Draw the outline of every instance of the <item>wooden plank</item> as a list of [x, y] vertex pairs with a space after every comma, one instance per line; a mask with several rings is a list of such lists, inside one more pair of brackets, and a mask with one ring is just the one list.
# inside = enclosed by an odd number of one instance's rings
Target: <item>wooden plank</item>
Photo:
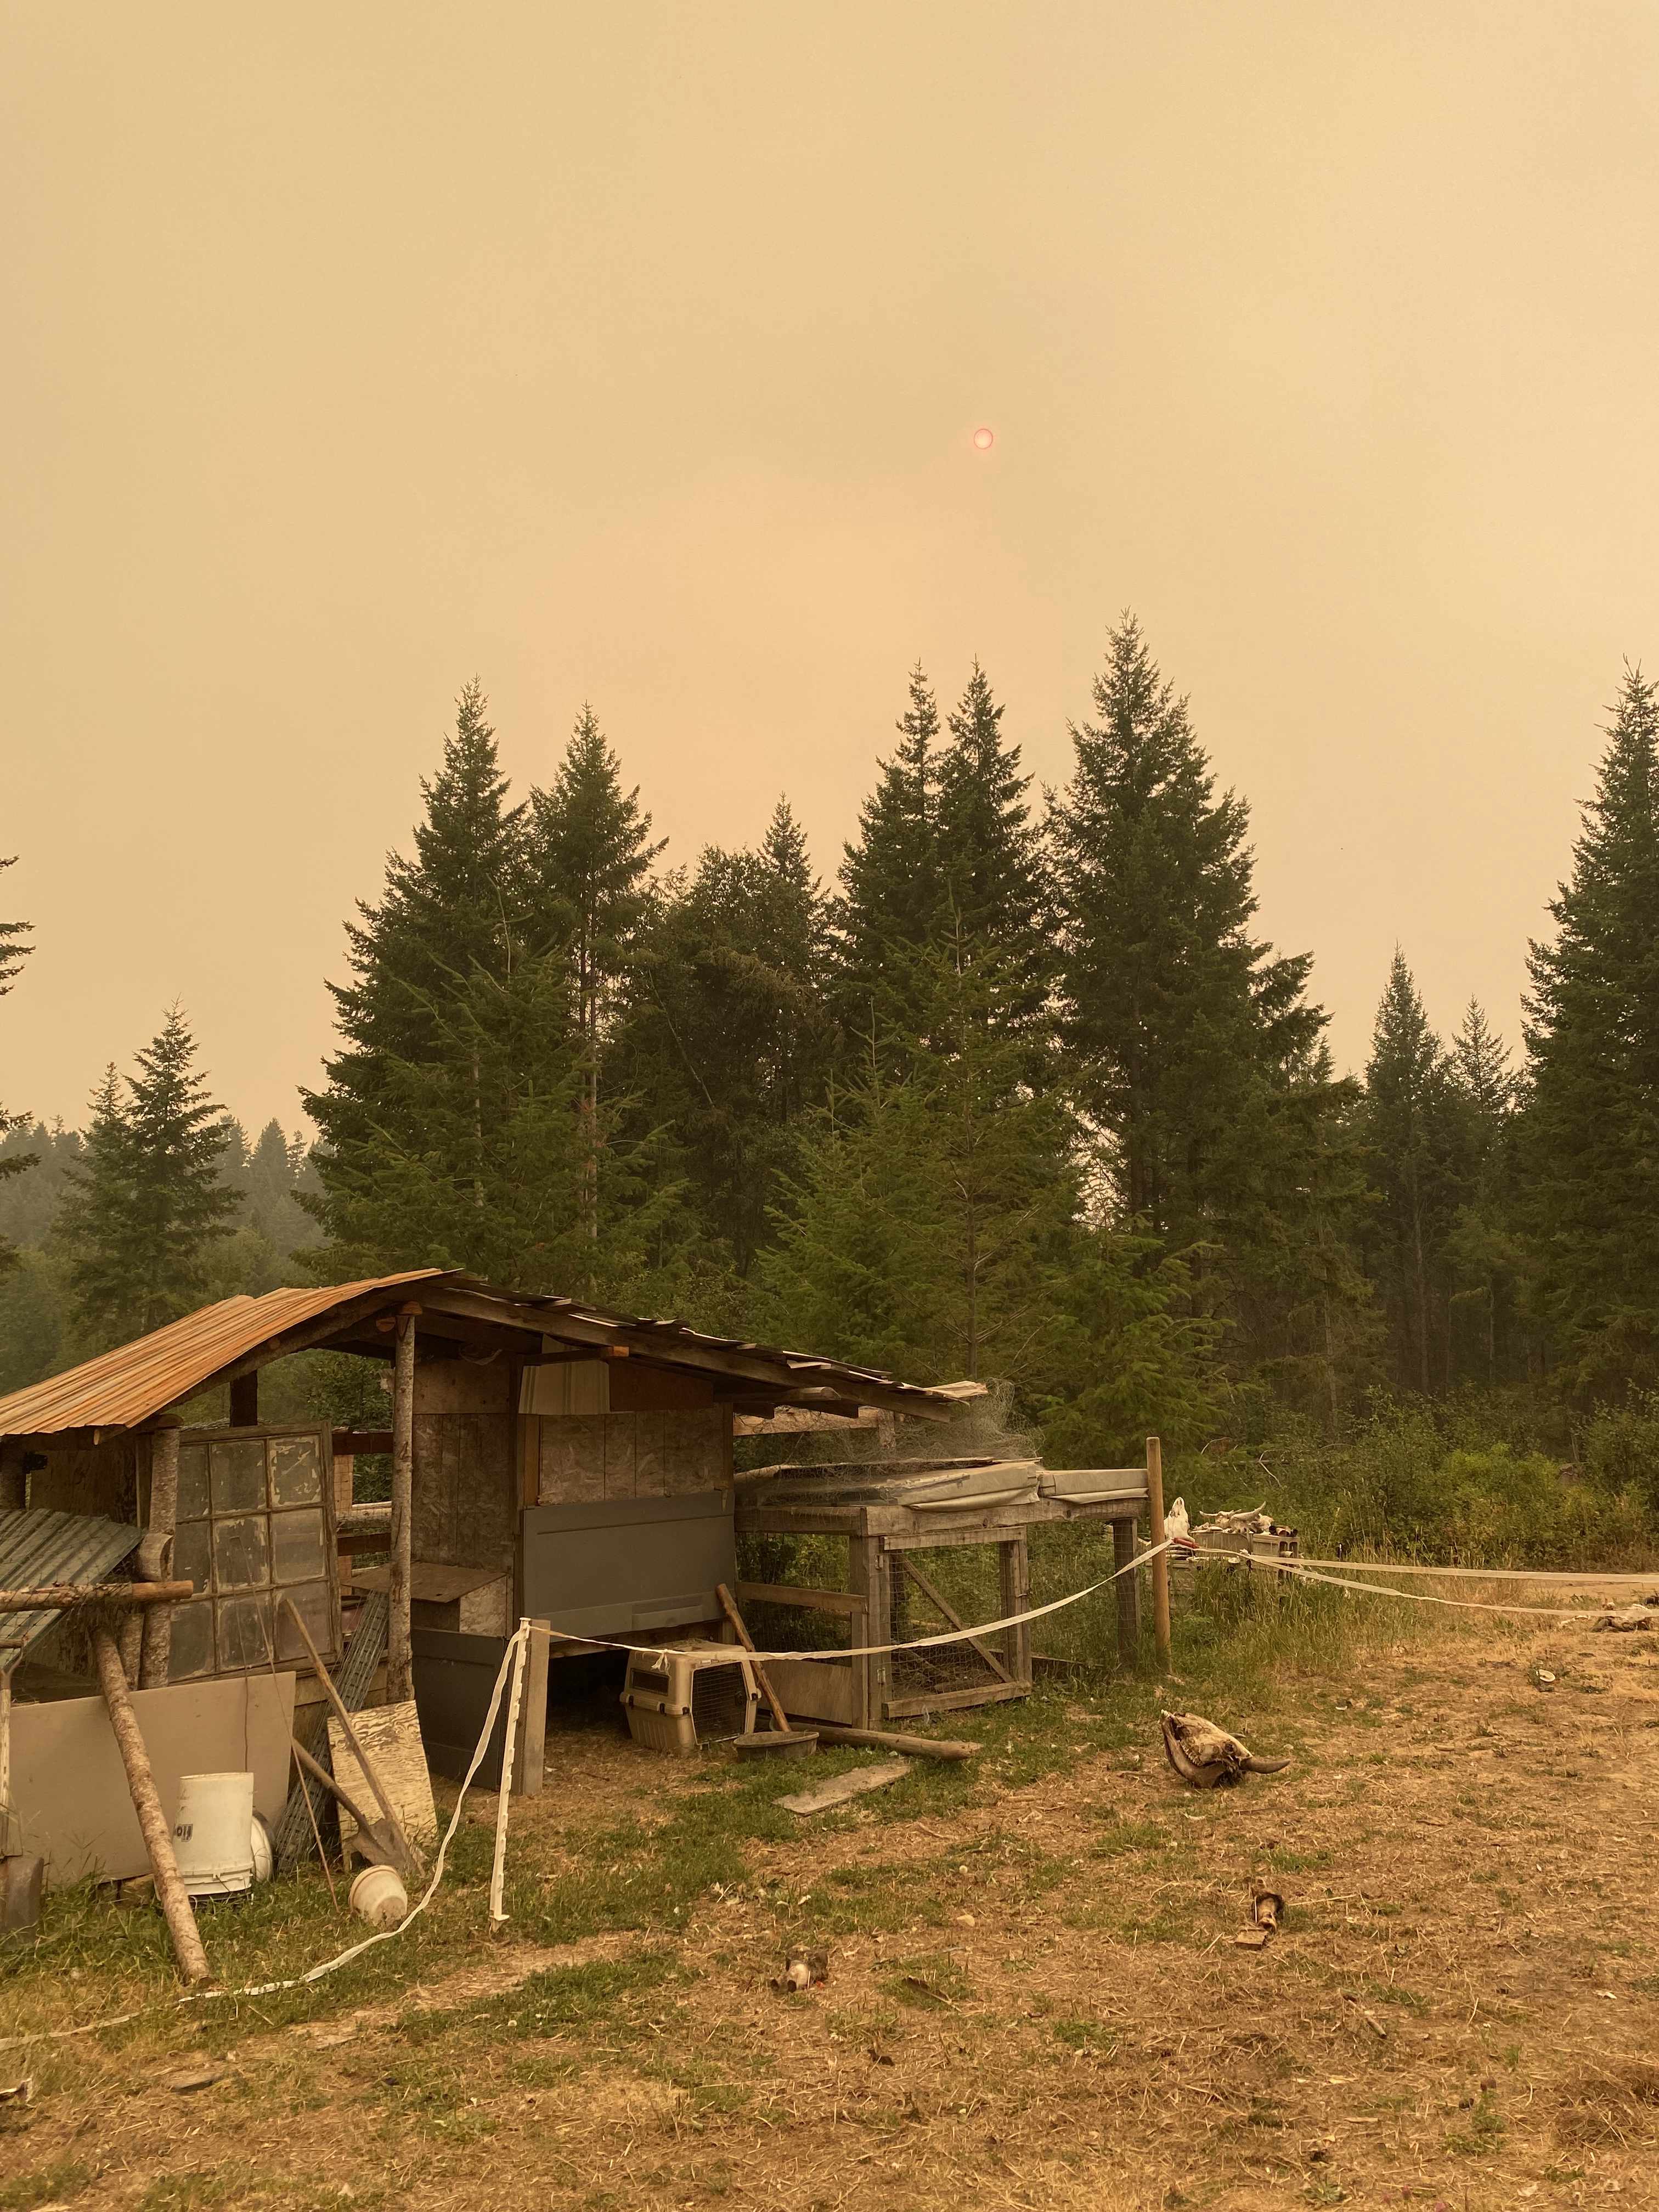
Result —
[[[504, 1578], [499, 1569], [452, 1565], [417, 1559], [410, 1561], [409, 1586], [411, 1601], [450, 1604], [475, 1591], [501, 1583]], [[356, 1577], [358, 1588], [389, 1593], [392, 1571], [388, 1565], [359, 1570]]]
[[[153, 1431], [149, 1445], [149, 1492], [146, 1534], [138, 1549], [138, 1569], [163, 1576], [170, 1572], [177, 1518], [180, 1431], [174, 1420]], [[146, 1609], [142, 1629], [139, 1686], [147, 1689], [166, 1686], [169, 1674], [173, 1607], [162, 1604]]]
[[[361, 1805], [384, 1794], [405, 1838], [417, 1846], [435, 1842], [438, 1824], [416, 1705], [410, 1701], [361, 1711], [353, 1717], [349, 1728], [331, 1714], [328, 1730], [331, 1766], [336, 1779]], [[350, 1845], [358, 1824], [343, 1808], [339, 1820], [343, 1848]]]
[[883, 1718], [915, 1717], [950, 1711], [968, 1710], [981, 1705], [1024, 1698], [1030, 1693], [1028, 1684], [988, 1682], [985, 1686], [947, 1692], [902, 1697], [885, 1701]]
[[775, 1802], [803, 1818], [846, 1803], [856, 1797], [885, 1787], [902, 1778], [909, 1771], [908, 1762], [901, 1757], [873, 1765], [853, 1769], [819, 1784], [807, 1790], [780, 1797]]
[[740, 1604], [765, 1602], [853, 1615], [864, 1612], [864, 1599], [851, 1593], [823, 1589], [810, 1586], [784, 1585], [739, 1582], [736, 1590]]
[[854, 1725], [859, 1707], [860, 1662], [776, 1660], [769, 1662], [769, 1671], [787, 1712], [797, 1719]]
[[[893, 1554], [902, 1571], [908, 1575], [954, 1630], [963, 1631], [965, 1624], [921, 1567], [902, 1552]], [[969, 1633], [964, 1640], [988, 1668], [1004, 1682], [1012, 1681], [1013, 1677], [1004, 1662], [981, 1638]]]

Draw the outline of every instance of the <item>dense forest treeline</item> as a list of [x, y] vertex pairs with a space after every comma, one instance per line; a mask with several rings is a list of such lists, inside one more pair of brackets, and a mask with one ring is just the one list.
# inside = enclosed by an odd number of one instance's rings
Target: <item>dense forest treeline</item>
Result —
[[[408, 852], [349, 922], [335, 1053], [303, 1101], [319, 1135], [310, 1151], [273, 1121], [252, 1140], [215, 1105], [178, 1009], [126, 1075], [110, 1067], [78, 1132], [0, 1115], [0, 1389], [11, 1389], [218, 1295], [433, 1263], [849, 1357], [918, 1379], [994, 1378], [1052, 1454], [1079, 1462], [1119, 1455], [1147, 1425], [1174, 1437], [1352, 1435], [1389, 1392], [1432, 1402], [1505, 1392], [1568, 1422], [1620, 1417], [1659, 1382], [1659, 708], [1647, 679], [1627, 670], [1614, 703], [1597, 788], [1531, 965], [1520, 1065], [1473, 1001], [1452, 1038], [1436, 1035], [1401, 951], [1386, 975], [1364, 1071], [1334, 1069], [1306, 952], [1280, 953], [1259, 938], [1246, 802], [1216, 783], [1187, 708], [1129, 617], [1112, 635], [1062, 789], [1038, 799], [982, 669], [944, 711], [921, 668], [833, 884], [819, 881], [786, 799], [758, 844], [669, 867], [650, 815], [586, 707], [547, 787], [510, 792], [478, 684], [463, 691]], [[27, 978], [27, 925], [0, 926], [0, 992]]]

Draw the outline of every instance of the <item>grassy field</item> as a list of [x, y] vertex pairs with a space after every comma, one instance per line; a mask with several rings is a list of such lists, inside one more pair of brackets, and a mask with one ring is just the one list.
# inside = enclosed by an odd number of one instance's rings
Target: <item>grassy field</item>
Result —
[[[469, 1801], [447, 1881], [428, 1917], [337, 1975], [304, 1990], [179, 2006], [154, 1910], [86, 1889], [53, 1899], [38, 1943], [4, 1958], [0, 2033], [27, 2037], [143, 2007], [125, 2026], [0, 2051], [0, 2081], [32, 2077], [28, 2103], [0, 2106], [0, 2212], [79, 2206], [558, 2205], [1024, 2208], [1365, 2203], [1569, 2203], [1645, 2191], [1659, 2124], [1650, 1803], [1659, 1766], [1659, 1671], [1650, 1638], [1469, 1615], [1467, 1626], [1319, 1591], [1277, 1592], [1218, 1577], [1179, 1614], [1176, 1680], [1082, 1678], [972, 1719], [983, 1752], [965, 1767], [917, 1763], [897, 1787], [805, 1826], [774, 1802], [801, 1778], [709, 1754], [675, 1763], [635, 1751], [602, 1709], [551, 1740], [548, 1795], [515, 1807], [506, 1941], [485, 1933], [491, 1799]], [[315, 1870], [203, 1915], [209, 1954], [224, 1986], [278, 1979], [344, 1947], [356, 1933]], [[1183, 1790], [1161, 1759], [1155, 1717], [1164, 1702], [1204, 1711], [1294, 1765], [1229, 1793]], [[1263, 1953], [1237, 1948], [1253, 1882], [1267, 1875], [1287, 1899], [1285, 1926]], [[792, 1943], [829, 1947], [829, 1985], [791, 1998], [771, 1985]], [[209, 2087], [175, 2090], [171, 2076], [222, 2068]]]

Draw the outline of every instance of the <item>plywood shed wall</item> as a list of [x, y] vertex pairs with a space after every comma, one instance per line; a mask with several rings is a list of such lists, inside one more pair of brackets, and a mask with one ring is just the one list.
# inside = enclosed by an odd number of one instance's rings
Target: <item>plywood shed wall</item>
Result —
[[455, 1566], [489, 1567], [509, 1577], [514, 1572], [519, 1504], [515, 1476], [518, 1370], [504, 1358], [484, 1365], [464, 1359], [420, 1360], [417, 1354], [415, 1376], [411, 1550], [416, 1559]]

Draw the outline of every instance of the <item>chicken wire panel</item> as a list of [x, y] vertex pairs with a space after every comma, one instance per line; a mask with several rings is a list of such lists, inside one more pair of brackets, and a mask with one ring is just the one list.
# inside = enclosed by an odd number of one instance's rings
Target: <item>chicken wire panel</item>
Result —
[[[1035, 1608], [1054, 1602], [1115, 1574], [1115, 1559], [1112, 1525], [1096, 1520], [1038, 1526], [1031, 1531], [1030, 1545], [1030, 1606]], [[1117, 1592], [1109, 1583], [1105, 1588], [1032, 1624], [1035, 1647], [1043, 1654], [1094, 1668], [1117, 1666]]]
[[[951, 1631], [951, 1623], [905, 1566], [911, 1561], [968, 1629], [1000, 1617], [1002, 1611], [999, 1545], [986, 1544], [890, 1553], [887, 1562], [890, 1594], [886, 1640], [897, 1645]], [[1004, 1679], [982, 1654], [993, 1652], [1012, 1676], [1018, 1669], [1017, 1632], [1012, 1629], [976, 1638], [982, 1650], [965, 1638], [923, 1649], [894, 1650], [890, 1660], [890, 1696], [896, 1700], [984, 1688]]]
[[752, 1599], [744, 1601], [744, 1620], [757, 1647], [763, 1651], [809, 1651], [845, 1650], [852, 1646], [854, 1616], [844, 1612]]

